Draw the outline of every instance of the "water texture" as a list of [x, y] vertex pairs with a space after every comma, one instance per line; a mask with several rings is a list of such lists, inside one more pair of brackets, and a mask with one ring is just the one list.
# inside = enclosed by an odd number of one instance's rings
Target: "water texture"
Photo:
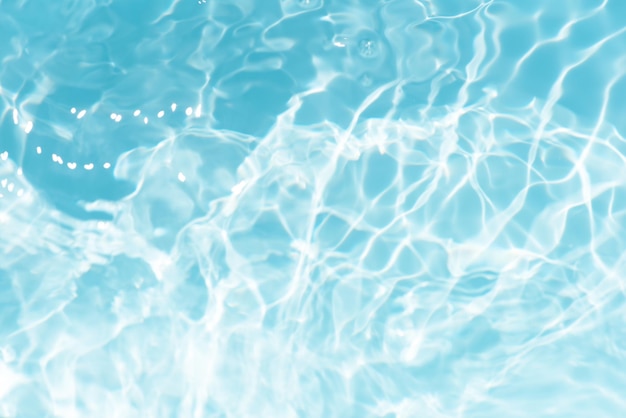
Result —
[[0, 417], [427, 417], [626, 417], [626, 101], [626, 2], [620, 0], [520, 1], [401, 0], [0, 0]]

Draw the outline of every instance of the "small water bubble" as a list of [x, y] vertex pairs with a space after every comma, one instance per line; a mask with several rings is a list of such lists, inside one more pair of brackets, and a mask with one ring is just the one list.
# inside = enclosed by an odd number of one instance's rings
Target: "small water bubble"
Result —
[[373, 80], [371, 76], [367, 74], [365, 74], [361, 76], [359, 82], [360, 80], [361, 85], [365, 87], [369, 87], [373, 84]]
[[305, 9], [309, 9], [314, 7], [317, 6], [318, 2], [317, 0], [300, 0], [299, 3], [300, 7]]
[[362, 57], [367, 58], [372, 58], [376, 56], [378, 51], [377, 44], [373, 40], [369, 39], [364, 39], [359, 42], [359, 53]]

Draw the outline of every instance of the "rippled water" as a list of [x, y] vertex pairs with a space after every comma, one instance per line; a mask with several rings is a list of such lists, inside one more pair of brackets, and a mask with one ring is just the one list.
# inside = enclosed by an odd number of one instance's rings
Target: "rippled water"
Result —
[[0, 0], [0, 417], [626, 417], [626, 298], [626, 105], [626, 1], [302, 0], [55, 0]]

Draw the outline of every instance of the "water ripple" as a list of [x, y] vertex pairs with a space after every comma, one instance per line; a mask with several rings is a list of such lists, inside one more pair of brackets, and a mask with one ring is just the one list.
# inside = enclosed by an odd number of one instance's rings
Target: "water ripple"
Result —
[[623, 3], [616, 0], [584, 2], [438, 1], [365, 1], [303, 0], [212, 2], [201, 0], [41, 2], [0, 0], [0, 137], [0, 416], [388, 417], [622, 416], [626, 407], [621, 395], [626, 348], [623, 343], [626, 206], [626, 135], [621, 98], [626, 92]]

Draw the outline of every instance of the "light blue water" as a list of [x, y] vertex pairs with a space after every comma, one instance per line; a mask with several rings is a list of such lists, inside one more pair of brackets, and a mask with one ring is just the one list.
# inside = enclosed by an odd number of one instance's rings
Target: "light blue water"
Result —
[[626, 417], [626, 4], [623, 0], [556, 1], [364, 0], [0, 0], [0, 417], [383, 417], [387, 418]]

